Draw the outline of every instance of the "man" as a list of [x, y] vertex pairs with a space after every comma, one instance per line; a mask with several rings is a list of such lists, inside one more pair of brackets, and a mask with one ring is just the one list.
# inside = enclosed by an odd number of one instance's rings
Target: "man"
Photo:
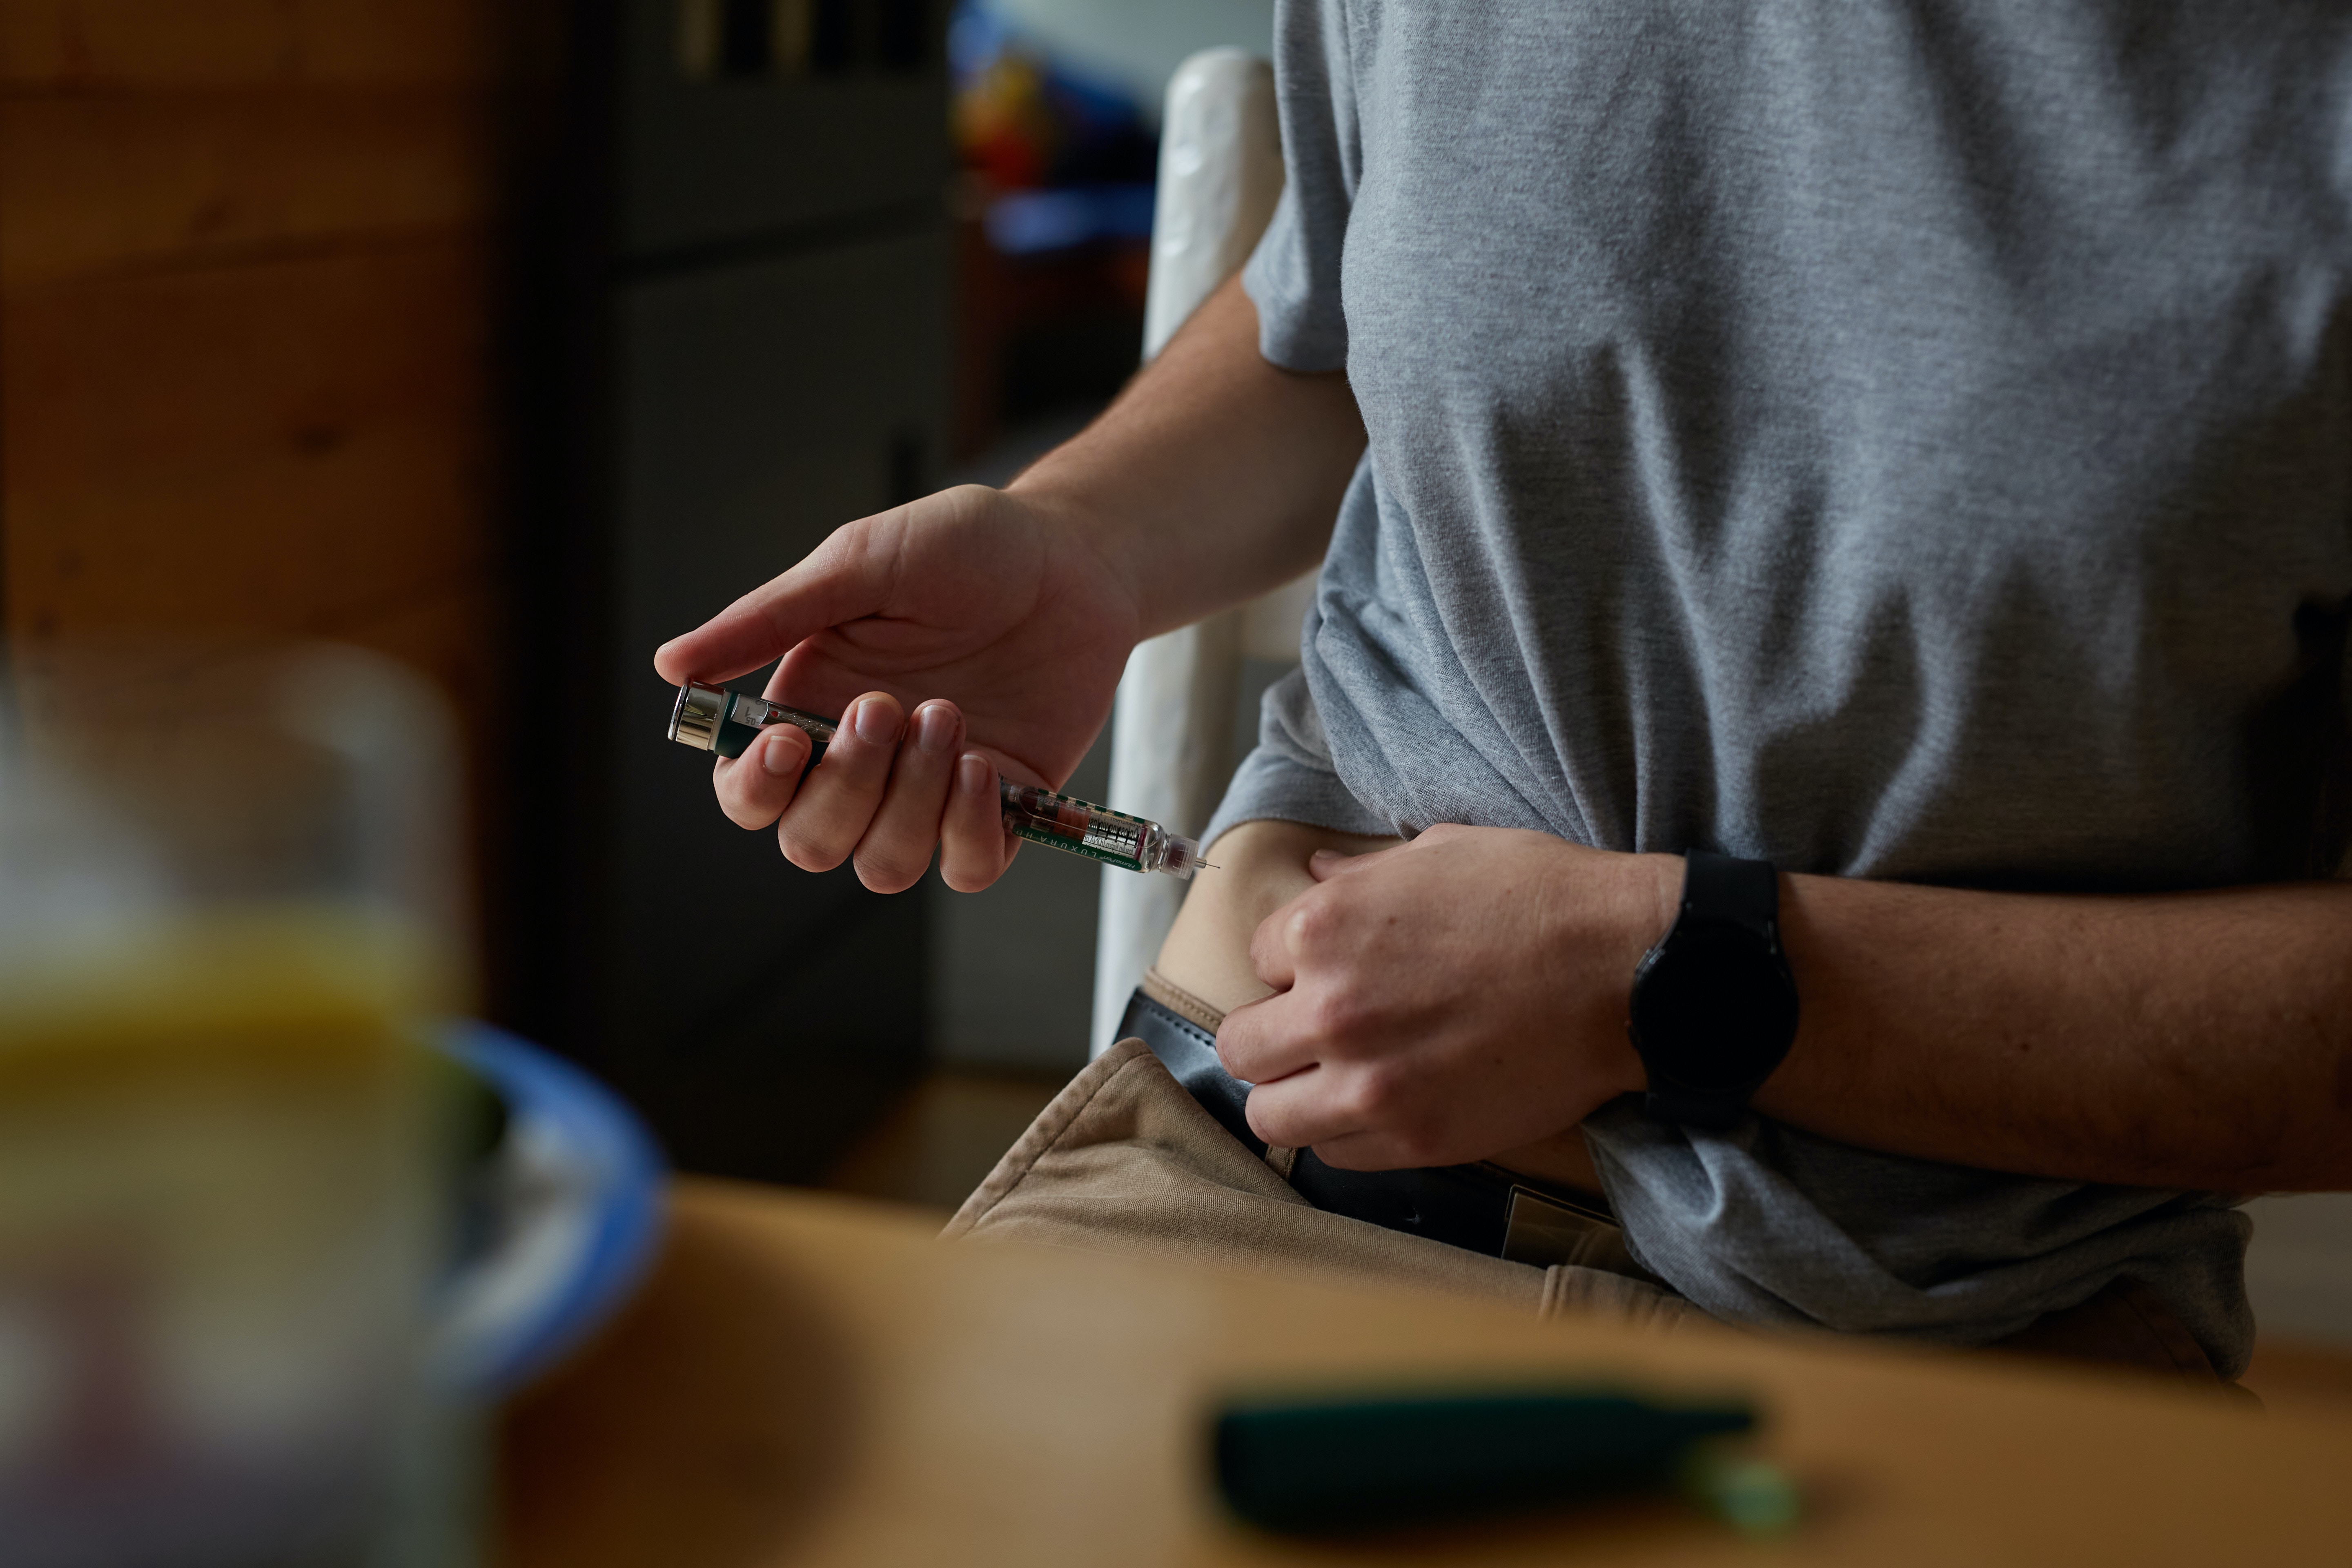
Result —
[[[1243, 1135], [1284, 1171], [1495, 1170], [1553, 1195], [1601, 1193], [1633, 1275], [1725, 1319], [1990, 1343], [2130, 1291], [2142, 1317], [2226, 1379], [2251, 1348], [2235, 1194], [2352, 1183], [2352, 887], [2332, 882], [2352, 817], [2344, 692], [2352, 551], [2352, 17], [2333, 7], [2098, 0], [1891, 0], [1724, 9], [1643, 0], [1427, 6], [1300, 0], [1279, 16], [1277, 68], [1291, 185], [1259, 251], [1097, 424], [1002, 491], [960, 489], [846, 526], [808, 559], [658, 655], [667, 679], [726, 679], [783, 655], [772, 693], [855, 716], [818, 768], [789, 729], [718, 773], [721, 805], [811, 869], [854, 858], [869, 887], [911, 886], [936, 847], [951, 887], [984, 888], [1007, 861], [994, 780], [1059, 782], [1101, 725], [1129, 648], [1325, 561], [1299, 676], [1269, 695], [1263, 738], [1211, 829], [1231, 879], [1202, 878], [1161, 962], [1165, 988], [1249, 1091]], [[1635, 967], [1656, 946], [1675, 983], [1637, 993]], [[1695, 957], [1677, 921], [1746, 949]]]

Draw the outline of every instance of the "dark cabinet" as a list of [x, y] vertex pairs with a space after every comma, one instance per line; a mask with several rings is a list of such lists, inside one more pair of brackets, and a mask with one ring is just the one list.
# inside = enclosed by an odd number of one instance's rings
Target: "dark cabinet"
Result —
[[[562, 148], [533, 175], [562, 193], [522, 250], [527, 489], [515, 559], [519, 658], [562, 671], [562, 731], [520, 741], [516, 760], [505, 1008], [520, 1024], [581, 1058], [637, 1101], [684, 1167], [781, 1180], [814, 1180], [922, 1065], [925, 893], [870, 895], [847, 868], [811, 877], [717, 814], [705, 762], [663, 738], [670, 691], [651, 670], [653, 647], [795, 562], [837, 525], [927, 489], [944, 446], [950, 279], [943, 197], [949, 173], [941, 8], [887, 0], [795, 5], [760, 0], [763, 49], [743, 45], [745, 8], [730, 0], [633, 0], [574, 23]], [[798, 17], [809, 31], [788, 58], [772, 28]]]

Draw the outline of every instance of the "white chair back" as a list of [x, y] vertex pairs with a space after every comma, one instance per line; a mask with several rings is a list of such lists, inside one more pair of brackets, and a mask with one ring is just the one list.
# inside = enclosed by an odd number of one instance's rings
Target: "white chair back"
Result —
[[[1285, 181], [1272, 71], [1265, 62], [1240, 49], [1218, 48], [1193, 55], [1176, 70], [1167, 90], [1146, 311], [1145, 359], [1151, 358], [1198, 306], [1246, 260], [1270, 217]], [[1259, 600], [1141, 644], [1130, 657], [1114, 708], [1108, 800], [1189, 836], [1203, 829], [1236, 765], [1232, 745], [1244, 658], [1297, 660], [1297, 638], [1312, 574]], [[1157, 953], [1181, 904], [1184, 883], [1106, 868], [1099, 909], [1091, 1052], [1108, 1048], [1129, 996]]]

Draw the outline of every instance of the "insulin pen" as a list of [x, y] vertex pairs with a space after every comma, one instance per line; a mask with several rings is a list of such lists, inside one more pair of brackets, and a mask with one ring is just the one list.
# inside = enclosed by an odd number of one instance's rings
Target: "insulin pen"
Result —
[[[1000, 780], [1003, 819], [1007, 829], [1021, 837], [1137, 872], [1161, 872], [1188, 880], [1201, 864], [1198, 841], [1168, 832], [1160, 825], [1044, 789]], [[678, 693], [669, 727], [669, 739], [701, 751], [738, 758], [761, 729], [782, 721], [803, 730], [814, 742], [812, 763], [835, 734], [835, 721], [761, 699], [690, 681]]]

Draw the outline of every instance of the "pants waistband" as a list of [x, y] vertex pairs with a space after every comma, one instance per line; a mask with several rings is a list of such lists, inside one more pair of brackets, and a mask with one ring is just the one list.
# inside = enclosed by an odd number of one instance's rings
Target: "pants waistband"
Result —
[[[1381, 1172], [1344, 1171], [1329, 1166], [1307, 1149], [1291, 1152], [1286, 1173], [1292, 1187], [1314, 1207], [1467, 1249], [1541, 1266], [1562, 1262], [1589, 1263], [1622, 1273], [1643, 1273], [1625, 1258], [1613, 1215], [1592, 1197], [1483, 1163]], [[1122, 1019], [1118, 1036], [1139, 1037], [1181, 1084], [1225, 1131], [1263, 1159], [1278, 1153], [1250, 1130], [1244, 1109], [1250, 1088], [1225, 1072], [1217, 1058], [1213, 1031], [1138, 989]]]

